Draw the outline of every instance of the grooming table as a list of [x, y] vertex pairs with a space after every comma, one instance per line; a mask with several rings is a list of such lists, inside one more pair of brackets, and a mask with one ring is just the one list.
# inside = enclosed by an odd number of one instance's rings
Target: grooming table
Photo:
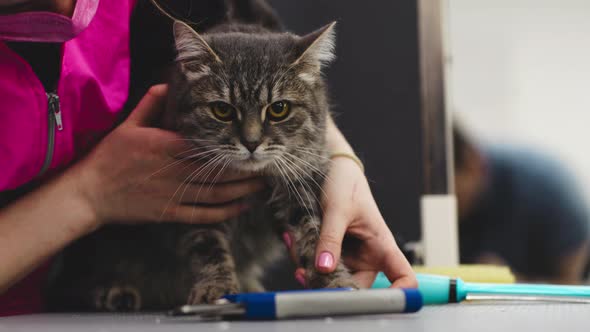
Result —
[[265, 322], [229, 321], [207, 322], [190, 321], [185, 318], [173, 320], [159, 314], [44, 314], [19, 316], [0, 318], [0, 332], [8, 331], [13, 332], [29, 331], [60, 332], [74, 331], [85, 332], [111, 332], [122, 331], [129, 332], [162, 331], [170, 332], [183, 331], [238, 331], [251, 332], [300, 331], [318, 332], [322, 331], [337, 332], [409, 331], [413, 332], [428, 331], [442, 331], [465, 332], [482, 331], [499, 332], [550, 331], [585, 332], [590, 331], [590, 305], [582, 304], [456, 304], [433, 307], [425, 307], [422, 311], [415, 314], [399, 314], [368, 316], [340, 317], [317, 319]]

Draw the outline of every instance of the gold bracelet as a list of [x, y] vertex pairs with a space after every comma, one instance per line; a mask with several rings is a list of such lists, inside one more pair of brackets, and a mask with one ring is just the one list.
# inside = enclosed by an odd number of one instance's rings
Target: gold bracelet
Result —
[[362, 162], [354, 153], [340, 152], [330, 153], [330, 159], [338, 158], [340, 157], [347, 158], [355, 162], [361, 169], [363, 173], [366, 171]]

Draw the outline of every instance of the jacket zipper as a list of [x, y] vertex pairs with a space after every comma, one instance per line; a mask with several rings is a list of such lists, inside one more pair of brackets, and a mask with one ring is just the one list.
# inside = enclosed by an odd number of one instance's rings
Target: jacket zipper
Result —
[[49, 92], [51, 93], [46, 93], [48, 102], [48, 142], [45, 159], [42, 167], [40, 171], [37, 176], [38, 177], [42, 176], [46, 172], [50, 166], [53, 158], [55, 143], [55, 135], [56, 127], [58, 131], [63, 131], [63, 126], [59, 96], [53, 92]]

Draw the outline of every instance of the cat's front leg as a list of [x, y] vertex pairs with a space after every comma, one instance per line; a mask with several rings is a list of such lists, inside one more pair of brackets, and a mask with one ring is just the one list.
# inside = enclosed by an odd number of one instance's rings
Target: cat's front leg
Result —
[[227, 237], [221, 229], [205, 228], [207, 229], [195, 229], [185, 235], [181, 243], [182, 249], [188, 259], [191, 276], [194, 282], [187, 299], [187, 304], [193, 304], [212, 303], [224, 296], [228, 294], [236, 294], [239, 290], [239, 283], [236, 274], [234, 261], [230, 249]]
[[138, 288], [131, 286], [114, 286], [107, 288], [97, 288], [94, 292], [94, 301], [95, 309], [114, 312], [118, 312], [139, 311], [141, 308], [141, 296]]
[[317, 244], [320, 240], [319, 234], [320, 228], [319, 218], [315, 217], [305, 216], [290, 226], [290, 232], [294, 238], [302, 267], [306, 270], [306, 278], [307, 286], [311, 288], [359, 288], [349, 271], [342, 262], [338, 262], [334, 272], [327, 274], [318, 273], [315, 267], [315, 252]]

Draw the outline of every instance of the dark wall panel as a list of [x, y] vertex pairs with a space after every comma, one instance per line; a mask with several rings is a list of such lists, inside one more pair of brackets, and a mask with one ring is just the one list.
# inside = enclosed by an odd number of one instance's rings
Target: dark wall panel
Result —
[[416, 1], [406, 0], [387, 1], [382, 0], [348, 1], [336, 0], [270, 0], [271, 5], [278, 11], [288, 29], [299, 34], [307, 33], [337, 19], [337, 59], [327, 73], [337, 123], [365, 163], [372, 188], [384, 217], [396, 235], [406, 240], [416, 240], [419, 236], [419, 196], [421, 192], [420, 105], [416, 10]]

